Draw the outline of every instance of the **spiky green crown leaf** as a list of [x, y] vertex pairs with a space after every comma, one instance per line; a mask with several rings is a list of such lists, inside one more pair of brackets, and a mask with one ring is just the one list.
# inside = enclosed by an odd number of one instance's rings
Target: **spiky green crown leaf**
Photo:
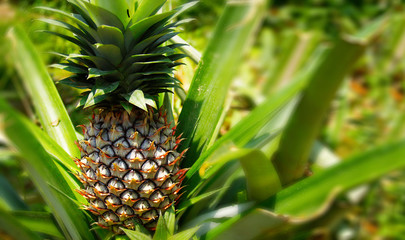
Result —
[[42, 8], [62, 15], [72, 20], [76, 26], [61, 21], [46, 19], [41, 19], [46, 22], [69, 30], [73, 36], [69, 36], [55, 32], [49, 32], [65, 39], [80, 47], [80, 54], [60, 55], [64, 57], [67, 62], [53, 65], [74, 74], [68, 78], [59, 82], [81, 89], [89, 89], [82, 94], [79, 107], [108, 107], [120, 105], [127, 109], [134, 105], [146, 111], [146, 105], [154, 105], [154, 98], [157, 94], [169, 91], [168, 88], [179, 87], [179, 81], [172, 76], [173, 68], [181, 63], [175, 62], [186, 55], [176, 53], [175, 49], [181, 46], [181, 44], [174, 44], [162, 45], [179, 33], [174, 30], [181, 22], [171, 22], [175, 17], [183, 11], [195, 4], [195, 2], [188, 3], [172, 11], [156, 14], [167, 0], [114, 0], [93, 0], [89, 2], [81, 0], [68, 0], [76, 10], [77, 14], [69, 14], [59, 10], [48, 8]]

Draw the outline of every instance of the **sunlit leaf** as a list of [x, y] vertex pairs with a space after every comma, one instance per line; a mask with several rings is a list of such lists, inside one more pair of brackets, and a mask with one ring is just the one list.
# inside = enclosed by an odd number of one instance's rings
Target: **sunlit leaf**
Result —
[[30, 95], [38, 116], [45, 131], [67, 152], [72, 156], [79, 156], [79, 151], [75, 144], [76, 138], [75, 131], [73, 125], [54, 84], [45, 67], [29, 38], [21, 27], [17, 26], [9, 32], [8, 37], [13, 44], [13, 50], [14, 62], [17, 69], [22, 78], [27, 90]]

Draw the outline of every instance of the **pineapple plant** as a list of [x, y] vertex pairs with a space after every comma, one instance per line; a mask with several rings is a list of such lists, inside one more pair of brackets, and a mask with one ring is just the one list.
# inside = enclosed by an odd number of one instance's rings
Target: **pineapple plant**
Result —
[[[81, 171], [77, 176], [83, 185], [83, 189], [78, 192], [88, 200], [88, 205], [84, 207], [98, 217], [97, 225], [120, 234], [120, 228], [134, 229], [138, 223], [150, 230], [155, 230], [159, 217], [177, 200], [186, 170], [178, 167], [185, 151], [177, 152], [181, 136], [176, 137], [175, 129], [168, 120], [165, 105], [159, 108], [158, 95], [179, 86], [179, 81], [173, 77], [173, 68], [181, 63], [175, 62], [185, 56], [176, 52], [180, 44], [170, 44], [166, 42], [178, 33], [174, 30], [180, 23], [172, 20], [181, 11], [193, 4], [189, 4], [172, 11], [156, 14], [162, 5], [147, 0], [139, 4], [150, 4], [149, 12], [138, 11], [138, 5], [118, 9], [127, 11], [125, 15], [120, 15], [94, 3], [78, 0], [70, 1], [78, 13], [79, 19], [76, 27], [59, 21], [45, 20], [49, 23], [63, 26], [73, 34], [74, 38], [58, 33], [53, 33], [70, 41], [80, 47], [80, 54], [65, 55], [66, 63], [52, 65], [71, 72], [73, 74], [60, 82], [76, 88], [86, 89], [82, 94], [78, 107], [93, 108], [94, 113], [88, 123], [81, 126], [84, 138], [76, 143], [82, 155], [74, 161]], [[56, 12], [57, 10], [47, 9]]]
[[[48, 10], [71, 19], [67, 21], [44, 20], [73, 32], [73, 37], [54, 33], [82, 48], [80, 54], [62, 55], [67, 61], [54, 67], [70, 70], [74, 74], [62, 82], [83, 90], [80, 108], [93, 108], [94, 114], [87, 123], [82, 126], [84, 138], [75, 144], [76, 132], [51, 77], [22, 26], [13, 27], [7, 35], [13, 46], [14, 62], [32, 102], [40, 127], [14, 109], [0, 95], [0, 131], [7, 139], [7, 145], [19, 153], [18, 157], [44, 201], [39, 208], [21, 210], [14, 205], [19, 194], [0, 199], [0, 230], [18, 239], [142, 239], [148, 240], [185, 239], [279, 239], [304, 235], [306, 229], [315, 229], [337, 195], [401, 167], [405, 166], [403, 141], [391, 144], [343, 161], [325, 169], [315, 158], [314, 166], [318, 165], [312, 176], [302, 179], [308, 162], [306, 155], [310, 152], [320, 125], [337, 87], [361, 53], [371, 44], [370, 37], [378, 35], [379, 23], [355, 38], [340, 38], [321, 48], [316, 58], [308, 58], [303, 74], [297, 74], [293, 81], [276, 93], [263, 97], [256, 107], [227, 131], [217, 134], [226, 112], [224, 104], [234, 74], [242, 61], [243, 49], [250, 47], [255, 31], [266, 13], [265, 0], [228, 0], [204, 54], [187, 53], [198, 65], [182, 105], [176, 109], [179, 114], [178, 126], [173, 128], [169, 107], [156, 100], [170, 88], [179, 85], [170, 73], [181, 57], [174, 50], [181, 45], [161, 45], [177, 33], [171, 30], [179, 24], [171, 22], [185, 7], [169, 12], [158, 12], [165, 0], [116, 0], [113, 5], [110, 0], [70, 0], [77, 14], [68, 14], [59, 10]], [[73, 175], [77, 171], [83, 187], [77, 194], [78, 180]], [[81, 204], [98, 217], [93, 218], [80, 208]], [[102, 227], [113, 231], [91, 227], [94, 219]], [[185, 139], [179, 148], [178, 132]], [[141, 225], [145, 226], [155, 232], [143, 231]], [[1, 189], [9, 189], [0, 181]], [[175, 202], [177, 212], [171, 211]], [[70, 156], [77, 156], [75, 163]], [[119, 236], [123, 232], [128, 236]]]

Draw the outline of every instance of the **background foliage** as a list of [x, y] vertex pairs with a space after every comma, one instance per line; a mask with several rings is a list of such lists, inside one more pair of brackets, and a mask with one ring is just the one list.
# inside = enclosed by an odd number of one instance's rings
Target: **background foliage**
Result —
[[[201, 225], [198, 235], [205, 239], [252, 239], [262, 236], [275, 239], [369, 239], [376, 236], [387, 239], [402, 239], [405, 234], [404, 217], [405, 116], [404, 112], [405, 66], [403, 59], [405, 51], [405, 5], [401, 1], [377, 0], [344, 1], [340, 0], [275, 1], [266, 3], [264, 7], [251, 7], [264, 2], [250, 1], [250, 8], [226, 7], [226, 1], [202, 0], [197, 6], [179, 17], [195, 19], [184, 25], [180, 36], [201, 53], [205, 66], [197, 66], [199, 55], [183, 60], [187, 64], [178, 68], [175, 76], [182, 81], [185, 92], [177, 92], [174, 99], [174, 118], [180, 121], [179, 129], [186, 135], [185, 148], [192, 146], [183, 165], [190, 168], [187, 176], [186, 193], [178, 207], [181, 211], [177, 222], [181, 230]], [[29, 150], [9, 147], [23, 135], [39, 146], [48, 146], [42, 132], [34, 137], [30, 135], [41, 121], [34, 96], [30, 97], [25, 85], [26, 79], [18, 74], [12, 56], [12, 41], [5, 37], [11, 25], [22, 25], [39, 54], [40, 60], [47, 64], [58, 63], [59, 58], [45, 52], [76, 52], [75, 47], [59, 38], [40, 33], [36, 30], [56, 30], [53, 26], [34, 20], [43, 17], [57, 18], [33, 6], [46, 6], [71, 11], [71, 7], [64, 1], [15, 1], [0, 2], [0, 59], [0, 97], [9, 103], [0, 102], [0, 129], [6, 130], [0, 136], [0, 238], [8, 239], [63, 238], [65, 230], [50, 213], [61, 208], [51, 203], [44, 192], [49, 191], [49, 196], [56, 189], [36, 187], [34, 173], [26, 169], [58, 169], [63, 172], [65, 165], [30, 157]], [[92, 112], [75, 110], [79, 92], [61, 84], [55, 84], [74, 126], [81, 125]], [[28, 121], [20, 115], [13, 115], [14, 128], [4, 119], [7, 114], [15, 109], [34, 123], [26, 132], [19, 127]], [[66, 72], [52, 68], [47, 69], [55, 83], [66, 76]], [[230, 26], [238, 29], [232, 35], [221, 33]], [[302, 174], [310, 177], [287, 188], [285, 187], [301, 179]], [[177, 6], [187, 1], [171, 0], [171, 5]], [[211, 196], [189, 206], [205, 194]], [[292, 215], [285, 219], [276, 214]], [[27, 162], [37, 167], [27, 168]], [[105, 232], [97, 232], [97, 236], [104, 236]], [[295, 162], [298, 170], [290, 167]], [[245, 233], [248, 228], [254, 233]], [[69, 159], [65, 155], [58, 159]], [[58, 152], [58, 146], [51, 146]]]

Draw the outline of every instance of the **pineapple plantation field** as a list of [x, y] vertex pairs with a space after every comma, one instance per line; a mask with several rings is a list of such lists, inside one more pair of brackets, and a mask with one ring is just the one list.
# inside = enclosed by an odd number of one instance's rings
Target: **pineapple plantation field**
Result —
[[0, 4], [0, 169], [0, 239], [9, 240], [62, 239], [210, 240], [311, 239], [316, 240], [405, 239], [405, 2], [394, 0], [307, 0], [303, 1], [259, 0], [94, 0], [38, 1], [2, 0]]

